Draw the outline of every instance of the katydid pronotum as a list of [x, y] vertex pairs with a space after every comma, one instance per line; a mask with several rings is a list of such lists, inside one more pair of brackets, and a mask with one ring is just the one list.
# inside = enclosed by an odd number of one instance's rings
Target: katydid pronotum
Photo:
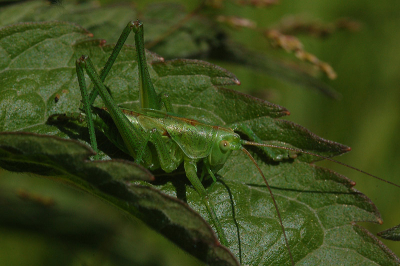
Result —
[[[249, 128], [242, 126], [233, 126], [229, 128], [207, 125], [194, 120], [174, 116], [173, 107], [167, 95], [157, 95], [151, 81], [147, 66], [144, 48], [143, 29], [142, 23], [138, 21], [128, 22], [106, 64], [99, 75], [88, 56], [81, 56], [76, 63], [77, 74], [82, 96], [83, 107], [89, 132], [91, 147], [97, 152], [97, 143], [95, 133], [95, 127], [102, 127], [108, 138], [119, 148], [134, 158], [136, 162], [152, 170], [159, 168], [166, 172], [174, 171], [177, 167], [183, 163], [187, 178], [200, 195], [217, 232], [221, 243], [227, 246], [227, 241], [224, 231], [214, 209], [214, 205], [209, 197], [197, 173], [197, 164], [202, 161], [202, 175], [207, 174], [216, 181], [215, 174], [225, 163], [233, 150], [242, 150], [256, 166], [268, 189], [275, 207], [289, 255], [291, 264], [294, 265], [290, 247], [275, 199], [264, 175], [251, 155], [243, 146], [248, 145], [265, 147], [275, 149], [283, 149], [287, 151], [287, 157], [295, 158], [298, 153], [305, 153], [328, 160], [337, 161], [298, 149], [264, 144]], [[124, 110], [117, 106], [110, 94], [108, 89], [103, 83], [131, 31], [135, 32], [135, 41], [138, 58], [139, 78], [139, 90], [140, 110], [136, 111]], [[101, 113], [109, 113], [118, 131], [108, 131], [106, 122], [101, 119]], [[106, 107], [102, 109], [91, 108], [99, 93]], [[84, 70], [95, 86], [89, 95], [86, 87]], [[244, 140], [235, 132], [240, 132], [248, 137], [250, 141]], [[282, 159], [279, 154], [275, 159]]]

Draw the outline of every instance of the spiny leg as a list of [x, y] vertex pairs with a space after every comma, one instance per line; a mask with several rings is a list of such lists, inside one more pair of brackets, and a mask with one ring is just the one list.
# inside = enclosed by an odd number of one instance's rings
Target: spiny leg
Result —
[[135, 33], [135, 44], [138, 57], [139, 79], [139, 97], [141, 108], [148, 108], [157, 110], [161, 110], [161, 105], [159, 97], [156, 93], [151, 80], [150, 75], [148, 71], [146, 58], [144, 46], [144, 35], [143, 24], [139, 21], [133, 22], [132, 29]]
[[196, 190], [199, 194], [209, 213], [216, 229], [221, 242], [225, 246], [229, 245], [226, 237], [215, 211], [213, 202], [211, 200], [208, 196], [208, 194], [205, 189], [197, 175], [197, 167], [196, 162], [188, 158], [185, 158], [184, 163], [184, 167], [187, 177]]
[[167, 94], [161, 94], [157, 95], [156, 93], [148, 70], [144, 45], [144, 34], [143, 23], [138, 20], [130, 23], [132, 29], [135, 33], [135, 44], [138, 58], [139, 80], [139, 98], [140, 104], [142, 109], [148, 109], [161, 110], [163, 104], [167, 112], [173, 112], [172, 105], [169, 99]]
[[[144, 135], [144, 133], [132, 126], [130, 122], [117, 105], [107, 90], [96, 71], [90, 58], [86, 56], [83, 56], [78, 59], [76, 64], [77, 68], [78, 79], [80, 82], [81, 90], [85, 90], [86, 86], [84, 79], [84, 73], [83, 69], [85, 69], [88, 75], [92, 81], [95, 85], [95, 89], [97, 90], [105, 104], [125, 144], [131, 156], [135, 158], [138, 153], [141, 154], [142, 150], [148, 148], [146, 138]], [[149, 155], [151, 152], [145, 152], [143, 156]], [[94, 125], [93, 128], [88, 129], [94, 133]], [[84, 112], [91, 113], [90, 107], [89, 105], [89, 110]]]

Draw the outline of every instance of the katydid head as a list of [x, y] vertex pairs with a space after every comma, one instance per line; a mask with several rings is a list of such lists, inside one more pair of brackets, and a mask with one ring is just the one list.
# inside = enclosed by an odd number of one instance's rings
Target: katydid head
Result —
[[241, 149], [241, 142], [240, 136], [232, 131], [224, 130], [219, 130], [216, 138], [213, 144], [211, 152], [208, 158], [209, 162], [211, 166], [223, 165], [227, 160], [233, 150], [237, 150]]

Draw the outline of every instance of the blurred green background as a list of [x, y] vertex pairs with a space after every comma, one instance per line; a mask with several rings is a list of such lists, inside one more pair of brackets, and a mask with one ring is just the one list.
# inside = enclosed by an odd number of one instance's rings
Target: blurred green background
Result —
[[[313, 91], [271, 79], [264, 75], [223, 65], [237, 75], [242, 84], [242, 89], [266, 88], [271, 91], [272, 101], [287, 108], [291, 113], [288, 119], [300, 124], [320, 136], [352, 147], [352, 151], [338, 159], [343, 162], [396, 183], [400, 184], [400, 139], [399, 135], [400, 127], [400, 5], [396, 0], [385, 0], [378, 2], [371, 0], [355, 0], [351, 1], [341, 0], [330, 1], [314, 0], [299, 0], [297, 1], [280, 1], [280, 4], [269, 9], [238, 8], [233, 5], [227, 5], [227, 13], [253, 19], [259, 26], [270, 25], [286, 16], [295, 14], [307, 18], [327, 22], [333, 21], [338, 18], [346, 17], [359, 21], [362, 26], [357, 33], [338, 32], [323, 40], [307, 36], [299, 36], [306, 50], [314, 54], [323, 61], [328, 62], [338, 74], [338, 79], [326, 82], [343, 95], [340, 101], [333, 100]], [[387, 229], [400, 223], [400, 192], [398, 188], [374, 179], [350, 169], [331, 163], [318, 163], [345, 175], [357, 183], [356, 188], [364, 193], [374, 202], [381, 213], [384, 221], [384, 225], [362, 224], [374, 233]], [[271, 49], [266, 41], [255, 34], [249, 33], [243, 38], [236, 34], [237, 40], [252, 46], [256, 49]], [[400, 254], [400, 242], [382, 241], [398, 255]]]

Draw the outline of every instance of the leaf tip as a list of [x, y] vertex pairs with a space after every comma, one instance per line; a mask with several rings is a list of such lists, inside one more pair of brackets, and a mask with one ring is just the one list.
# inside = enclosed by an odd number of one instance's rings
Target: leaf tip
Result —
[[352, 148], [348, 146], [342, 145], [342, 148], [341, 149], [343, 153], [348, 152], [352, 150]]
[[[103, 39], [99, 41], [99, 46], [101, 47], [105, 46], [105, 45], [107, 41]], [[93, 37], [93, 34], [92, 35]]]

